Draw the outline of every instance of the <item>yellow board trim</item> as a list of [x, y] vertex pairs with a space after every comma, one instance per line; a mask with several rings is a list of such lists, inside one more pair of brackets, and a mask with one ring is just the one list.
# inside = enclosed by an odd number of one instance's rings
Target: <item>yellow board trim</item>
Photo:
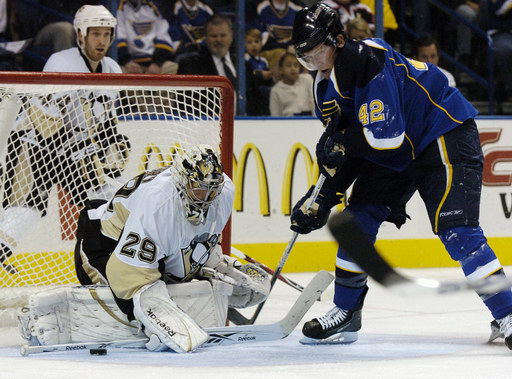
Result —
[[[16, 262], [23, 262], [25, 270], [17, 275], [11, 275], [0, 269], [0, 287], [18, 287], [24, 285], [79, 284], [76, 277], [72, 252], [48, 252], [46, 253], [23, 253], [12, 256], [5, 262], [16, 266]], [[458, 267], [458, 264], [451, 259], [438, 238], [425, 239], [381, 240], [377, 242], [377, 247], [382, 253], [385, 259], [394, 267], [409, 268]], [[313, 272], [321, 270], [335, 271], [337, 245], [333, 242], [297, 242], [294, 247], [284, 267], [283, 272]], [[234, 246], [258, 261], [272, 268], [277, 266], [287, 243], [234, 244]], [[490, 245], [495, 252], [501, 264], [505, 266], [512, 265], [512, 256], [509, 249], [512, 244], [512, 237], [493, 237], [488, 239]], [[55, 279], [63, 279], [60, 275], [56, 278], [52, 271], [56, 257], [60, 257], [59, 267], [65, 267], [65, 282], [56, 283]]]

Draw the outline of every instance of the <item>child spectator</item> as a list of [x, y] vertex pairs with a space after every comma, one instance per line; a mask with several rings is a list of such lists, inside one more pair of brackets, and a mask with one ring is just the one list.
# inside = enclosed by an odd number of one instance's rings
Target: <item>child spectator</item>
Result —
[[268, 61], [263, 57], [260, 54], [262, 50], [262, 37], [261, 32], [257, 29], [249, 29], [245, 35], [245, 49], [246, 47], [245, 59], [250, 65], [256, 78], [261, 85], [272, 85], [273, 83], [272, 79], [273, 77]]
[[371, 31], [368, 23], [364, 19], [360, 17], [356, 17], [348, 22], [346, 26], [347, 35], [349, 39], [360, 40], [373, 37], [373, 33]]
[[301, 66], [294, 54], [289, 53], [285, 53], [280, 59], [278, 63], [280, 80], [272, 87], [270, 99], [270, 108], [271, 116], [281, 116], [312, 115], [315, 107], [312, 88], [313, 86], [313, 79], [311, 75], [307, 73], [301, 73]]
[[269, 67], [268, 61], [260, 55], [262, 48], [262, 37], [261, 32], [257, 29], [248, 29], [245, 35], [245, 45], [246, 51], [245, 55], [246, 67], [252, 69], [253, 79], [253, 84], [252, 89], [258, 92], [255, 96], [251, 96], [253, 102], [257, 102], [257, 104], [250, 104], [250, 108], [256, 107], [261, 111], [257, 112], [260, 115], [269, 115], [269, 103], [270, 93], [273, 83], [273, 75]]

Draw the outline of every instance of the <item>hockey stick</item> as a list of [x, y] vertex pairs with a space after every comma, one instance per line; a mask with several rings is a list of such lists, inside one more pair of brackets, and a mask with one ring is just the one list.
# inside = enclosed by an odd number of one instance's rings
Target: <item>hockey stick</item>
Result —
[[[274, 273], [271, 278], [270, 285], [270, 291], [271, 291], [286, 262], [291, 251], [295, 243], [298, 236], [298, 232], [294, 232], [284, 252]], [[325, 181], [325, 176], [321, 173], [305, 209], [309, 210], [315, 201], [318, 196], [321, 189]], [[254, 324], [266, 301], [266, 300], [257, 305], [255, 312], [249, 321], [251, 325]]]
[[[275, 270], [258, 261], [232, 246], [231, 249], [231, 253], [237, 257], [246, 261], [253, 264], [262, 269], [269, 274], [273, 275], [275, 272]], [[295, 289], [301, 292], [305, 289], [303, 286], [286, 277], [283, 275], [279, 274], [278, 279]]]
[[328, 224], [330, 231], [342, 249], [372, 278], [385, 287], [404, 295], [431, 294], [445, 294], [469, 290], [475, 290], [478, 294], [495, 293], [512, 288], [512, 281], [502, 276], [488, 277], [481, 280], [469, 281], [465, 280], [441, 282], [437, 280], [425, 278], [408, 278], [400, 274], [385, 261], [374, 246], [369, 240], [357, 221], [347, 210], [332, 217]]
[[[304, 316], [314, 303], [316, 298], [326, 289], [333, 280], [333, 276], [329, 273], [325, 271], [319, 271], [297, 299], [284, 318], [275, 323], [269, 324], [225, 327], [207, 328], [205, 330], [209, 333], [209, 338], [203, 346], [214, 346], [219, 345], [242, 344], [255, 342], [272, 341], [282, 339], [286, 337], [293, 331]], [[109, 347], [144, 347], [149, 339], [145, 338], [143, 339], [123, 340], [103, 342], [89, 342], [51, 345], [45, 346], [33, 346], [25, 345], [21, 346], [20, 351], [21, 355], [25, 356], [36, 353], [60, 351], [71, 351], [97, 349], [105, 349]]]
[[[276, 271], [250, 257], [243, 252], [233, 247], [231, 249], [231, 253], [239, 258], [244, 260], [250, 263], [252, 263], [266, 271], [267, 273], [272, 274]], [[236, 325], [247, 325], [251, 324], [251, 319], [247, 318], [240, 312], [236, 309], [232, 308], [228, 308], [228, 320], [232, 322]], [[293, 288], [301, 292], [304, 291], [304, 287], [288, 278], [283, 275], [279, 275], [278, 278], [279, 279]], [[321, 296], [315, 300], [321, 301]]]

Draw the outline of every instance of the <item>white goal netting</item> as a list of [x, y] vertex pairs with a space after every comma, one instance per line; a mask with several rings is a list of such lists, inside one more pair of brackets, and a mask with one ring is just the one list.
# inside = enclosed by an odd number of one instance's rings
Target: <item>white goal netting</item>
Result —
[[232, 150], [233, 98], [231, 87], [220, 77], [209, 77], [61, 74], [12, 74], [5, 76], [0, 73], [0, 288], [9, 288], [8, 295], [0, 296], [0, 309], [15, 304], [20, 287], [76, 284], [73, 254], [77, 216], [85, 201], [91, 198], [109, 198], [125, 181], [146, 170], [169, 165], [180, 150], [193, 144], [206, 143], [221, 148], [224, 167], [230, 167]]

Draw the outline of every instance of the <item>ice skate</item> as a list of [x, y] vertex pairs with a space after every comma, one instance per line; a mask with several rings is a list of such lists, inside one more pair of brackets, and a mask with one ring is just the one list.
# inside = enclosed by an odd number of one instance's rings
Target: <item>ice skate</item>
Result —
[[506, 344], [508, 348], [512, 350], [512, 314], [510, 314], [505, 317], [501, 319], [491, 321], [491, 335], [488, 342], [491, 342], [498, 338], [504, 338]]
[[355, 342], [358, 338], [358, 332], [361, 327], [361, 307], [354, 310], [344, 310], [335, 306], [323, 316], [314, 319], [305, 323], [302, 330], [304, 337], [299, 341], [303, 344], [345, 344]]

